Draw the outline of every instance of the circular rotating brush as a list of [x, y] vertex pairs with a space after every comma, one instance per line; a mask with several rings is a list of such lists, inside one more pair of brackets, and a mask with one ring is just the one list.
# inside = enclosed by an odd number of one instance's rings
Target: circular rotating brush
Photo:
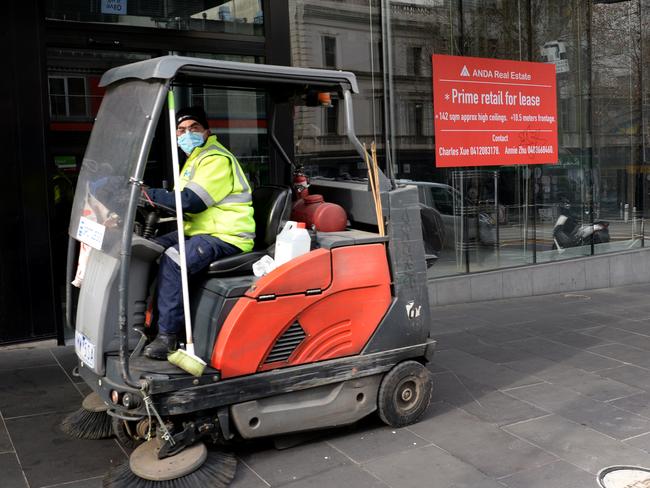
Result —
[[129, 461], [109, 470], [102, 483], [103, 488], [194, 488], [199, 487], [226, 488], [235, 477], [237, 462], [234, 454], [216, 451], [208, 451], [204, 444], [197, 444], [187, 448], [173, 456], [159, 460], [157, 456], [157, 443], [154, 439], [137, 448], [131, 455]]
[[112, 419], [107, 413], [108, 407], [97, 394], [93, 392], [84, 398], [81, 408], [67, 416], [61, 423], [61, 430], [72, 437], [83, 439], [89, 439], [94, 440], [108, 438], [113, 435], [112, 426]]

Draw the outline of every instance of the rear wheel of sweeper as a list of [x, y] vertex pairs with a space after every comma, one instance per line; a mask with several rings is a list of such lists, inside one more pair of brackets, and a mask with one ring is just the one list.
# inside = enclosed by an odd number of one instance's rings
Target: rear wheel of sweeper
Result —
[[[148, 421], [147, 419], [139, 420], [126, 420], [112, 416], [112, 431], [122, 446], [128, 449], [135, 449], [146, 440], [149, 429]], [[155, 433], [155, 427], [153, 430]]]
[[159, 446], [157, 440], [153, 439], [142, 444], [132, 452], [128, 462], [110, 471], [103, 480], [103, 488], [153, 488], [162, 487], [167, 488], [204, 487], [224, 488], [229, 485], [236, 473], [236, 458], [231, 453], [208, 451], [204, 443], [198, 443], [184, 449], [174, 456], [158, 459]]
[[433, 388], [432, 374], [421, 363], [414, 361], [404, 361], [393, 368], [383, 378], [378, 391], [378, 412], [382, 421], [391, 427], [402, 427], [416, 422], [427, 409], [431, 399]]

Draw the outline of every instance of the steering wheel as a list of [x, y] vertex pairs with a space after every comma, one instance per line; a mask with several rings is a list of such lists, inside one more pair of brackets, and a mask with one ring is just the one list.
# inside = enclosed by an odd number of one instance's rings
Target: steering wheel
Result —
[[138, 208], [141, 212], [141, 214], [146, 215], [146, 213], [153, 210], [156, 211], [160, 211], [164, 212], [167, 216], [175, 216], [176, 212], [175, 208], [164, 205], [159, 203], [155, 203], [150, 199], [146, 193], [146, 189], [143, 188], [138, 201]]
[[143, 190], [138, 201], [137, 210], [140, 217], [135, 223], [134, 232], [139, 235], [148, 239], [152, 238], [156, 235], [162, 216], [168, 216], [175, 217], [176, 213], [175, 209], [158, 203], [154, 203], [146, 194]]

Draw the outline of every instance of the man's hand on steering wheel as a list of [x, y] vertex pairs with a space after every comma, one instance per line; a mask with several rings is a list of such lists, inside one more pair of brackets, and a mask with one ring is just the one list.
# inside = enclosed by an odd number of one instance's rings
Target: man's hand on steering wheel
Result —
[[170, 200], [173, 205], [173, 194], [162, 188], [150, 188], [146, 186], [142, 186], [141, 196], [139, 202], [139, 206], [148, 209], [158, 209], [175, 216], [175, 206], [170, 206]]

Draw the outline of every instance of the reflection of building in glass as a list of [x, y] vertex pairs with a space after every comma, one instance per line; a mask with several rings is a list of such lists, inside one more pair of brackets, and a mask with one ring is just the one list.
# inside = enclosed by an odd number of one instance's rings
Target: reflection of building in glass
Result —
[[[368, 143], [372, 140], [380, 141], [382, 130], [382, 80], [379, 70], [381, 63], [381, 52], [378, 10], [368, 9], [368, 2], [358, 0], [345, 2], [308, 0], [290, 2], [290, 12], [293, 64], [297, 66], [349, 70], [356, 74], [361, 94], [354, 99], [356, 132], [362, 141]], [[331, 106], [321, 111], [297, 108], [294, 126], [296, 153], [299, 162], [307, 165], [307, 171], [317, 163], [321, 172], [330, 175], [345, 173], [357, 174], [357, 156], [345, 136], [343, 115], [338, 109], [338, 101], [334, 99]]]
[[168, 0], [161, 2], [149, 2], [123, 1], [109, 2], [105, 0], [82, 2], [72, 0], [60, 1], [48, 0], [46, 6], [46, 16], [50, 19], [81, 22], [92, 22], [130, 26], [148, 27], [179, 30], [190, 30], [263, 35], [263, 25], [262, 0], [214, 0], [206, 2], [194, 0]]
[[[403, 0], [387, 2], [290, 1], [293, 63], [300, 66], [325, 67], [354, 71], [359, 77], [363, 100], [356, 105], [356, 129], [367, 141], [375, 138], [384, 157], [387, 141], [397, 177], [449, 185], [455, 190], [451, 205], [442, 209], [455, 219], [454, 249], [440, 259], [432, 273], [439, 275], [499, 268], [640, 247], [641, 218], [647, 210], [643, 130], [641, 13], [635, 1], [612, 4], [534, 0], [525, 4], [512, 0], [450, 2], [443, 0]], [[436, 169], [432, 102], [431, 55], [435, 53], [554, 63], [556, 67], [559, 141], [559, 163], [554, 165]], [[364, 174], [352, 160], [339, 171], [327, 162], [348, 157], [353, 153], [333, 132], [339, 116], [331, 113], [319, 119], [298, 112], [295, 130], [297, 155], [329, 172]], [[611, 242], [580, 246], [562, 255], [552, 248], [554, 225], [562, 202], [567, 202], [579, 223], [587, 223], [603, 218], [611, 221]], [[498, 242], [486, 246], [471, 229], [487, 226], [488, 218], [498, 227]]]

